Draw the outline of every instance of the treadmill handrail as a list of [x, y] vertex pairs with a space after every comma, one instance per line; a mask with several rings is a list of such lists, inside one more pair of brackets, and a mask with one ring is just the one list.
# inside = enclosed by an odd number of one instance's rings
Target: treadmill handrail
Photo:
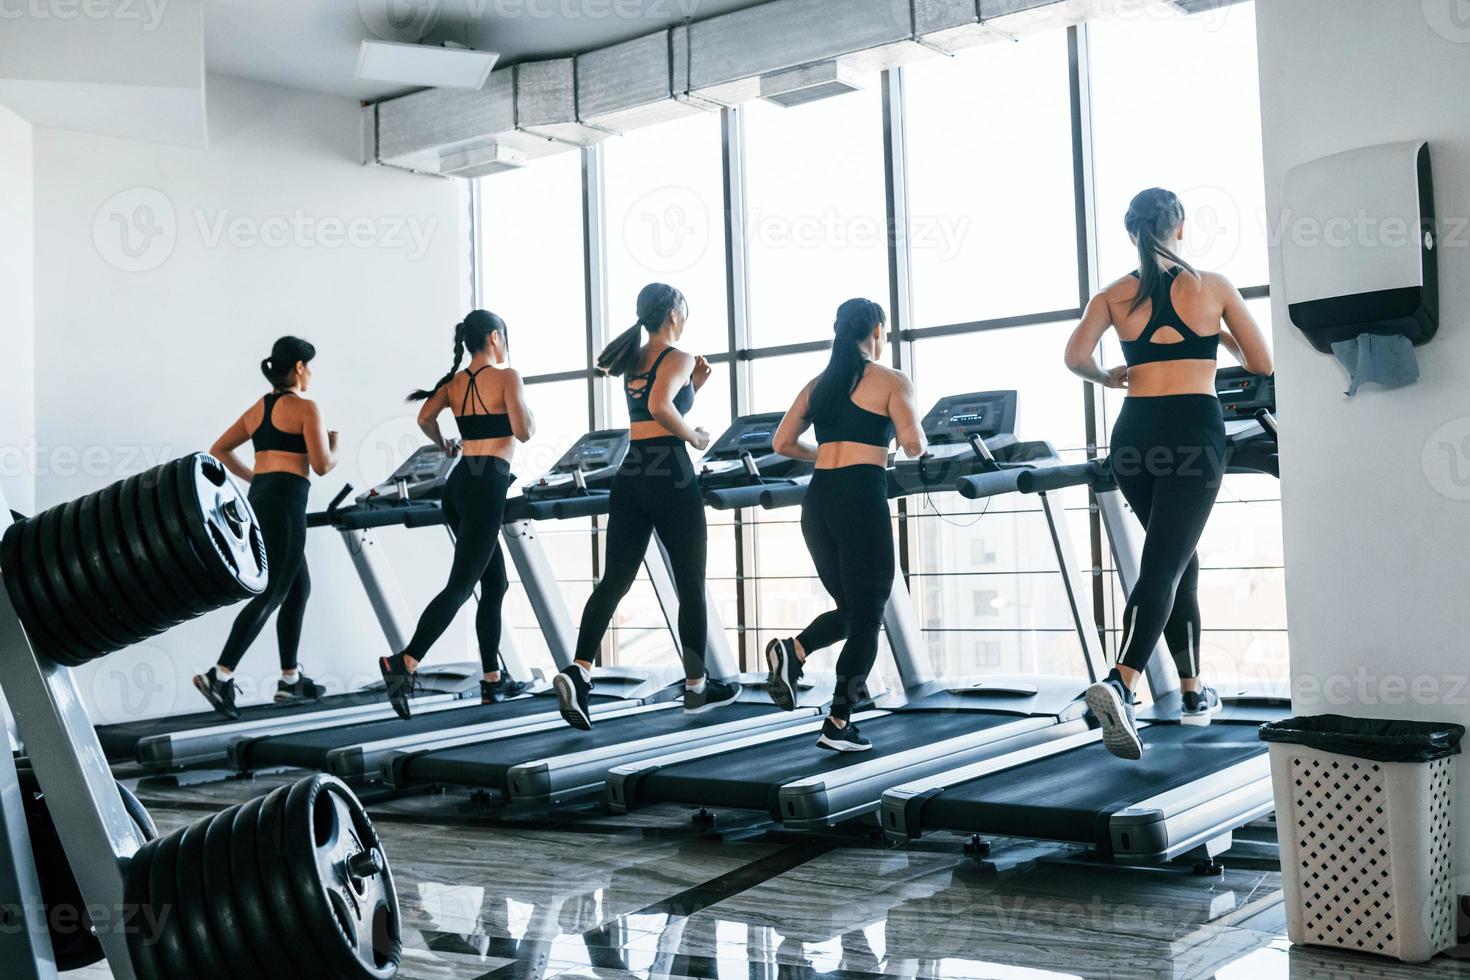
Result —
[[1105, 460], [1092, 460], [1084, 463], [1059, 465], [1025, 471], [1017, 477], [1017, 489], [1024, 493], [1040, 493], [1074, 486], [1087, 485], [1099, 488], [1111, 480]]

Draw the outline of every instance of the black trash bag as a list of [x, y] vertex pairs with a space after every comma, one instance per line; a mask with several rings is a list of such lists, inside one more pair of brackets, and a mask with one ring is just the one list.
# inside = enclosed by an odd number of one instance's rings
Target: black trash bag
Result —
[[1379, 762], [1425, 763], [1460, 753], [1460, 742], [1466, 730], [1462, 725], [1445, 722], [1420, 722], [1380, 719], [1353, 718], [1334, 714], [1302, 716], [1262, 725], [1258, 734], [1262, 741], [1303, 745], [1338, 754]]

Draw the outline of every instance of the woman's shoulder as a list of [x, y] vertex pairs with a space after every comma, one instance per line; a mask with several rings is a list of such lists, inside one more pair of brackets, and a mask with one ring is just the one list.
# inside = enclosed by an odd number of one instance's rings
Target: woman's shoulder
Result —
[[1098, 295], [1102, 297], [1109, 303], [1130, 302], [1137, 294], [1140, 287], [1140, 281], [1136, 274], [1130, 272], [1114, 280], [1102, 288]]
[[869, 371], [873, 379], [887, 386], [902, 388], [909, 383], [908, 375], [899, 369], [872, 361]]

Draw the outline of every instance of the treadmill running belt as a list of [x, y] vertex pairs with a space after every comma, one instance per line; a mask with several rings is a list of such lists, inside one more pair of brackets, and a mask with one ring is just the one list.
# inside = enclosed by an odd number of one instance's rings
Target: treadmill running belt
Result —
[[861, 732], [875, 744], [870, 752], [838, 753], [816, 746], [816, 734], [810, 731], [781, 740], [661, 768], [644, 775], [639, 784], [639, 796], [647, 800], [766, 811], [779, 816], [778, 797], [780, 786], [798, 779], [819, 775], [930, 744], [1022, 720], [1018, 715], [1002, 713], [906, 710], [860, 722]]
[[[429, 753], [409, 759], [403, 769], [410, 781], [418, 784], [441, 783], [480, 787], [506, 791], [506, 778], [510, 769], [520, 764], [625, 742], [728, 723], [781, 712], [771, 705], [740, 703], [689, 718], [675, 702], [670, 708], [595, 723], [591, 732], [582, 732], [569, 727]], [[620, 763], [613, 759], [607, 764], [609, 769]], [[676, 744], [665, 751], [679, 751]]]
[[1082, 843], [1111, 849], [1107, 822], [1115, 812], [1266, 752], [1268, 747], [1258, 739], [1256, 723], [1231, 723], [1218, 721], [1209, 726], [1151, 725], [1140, 732], [1146, 748], [1140, 761], [1127, 761], [1113, 757], [1099, 742], [947, 788], [924, 804], [923, 825], [936, 829], [951, 829]]
[[395, 717], [385, 720], [331, 728], [287, 733], [264, 737], [240, 747], [239, 765], [251, 767], [270, 766], [291, 766], [318, 770], [325, 766], [327, 754], [334, 749], [392, 738], [421, 735], [430, 736], [436, 732], [456, 727], [490, 723], [542, 714], [557, 715], [557, 701], [552, 695], [537, 695], [485, 706], [473, 700], [450, 709], [423, 713], [406, 720]]
[[[233, 723], [213, 710], [139, 721], [96, 726], [96, 733], [107, 757], [111, 760], [125, 758], [130, 760], [136, 756], [139, 742], [145, 738], [169, 733]], [[291, 704], [264, 703], [240, 707], [240, 721], [260, 721], [269, 719], [288, 718], [317, 711], [387, 703], [381, 689], [329, 695], [314, 702]]]

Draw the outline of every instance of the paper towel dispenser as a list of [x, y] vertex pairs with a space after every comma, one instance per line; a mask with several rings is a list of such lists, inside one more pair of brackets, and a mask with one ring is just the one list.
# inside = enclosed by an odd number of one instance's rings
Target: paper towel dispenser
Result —
[[1433, 191], [1428, 143], [1422, 140], [1358, 148], [1301, 164], [1287, 172], [1283, 186], [1281, 240], [1286, 299], [1291, 319], [1318, 351], [1330, 352], [1332, 343], [1367, 333], [1404, 336], [1417, 346], [1431, 340], [1438, 328], [1439, 298]]

